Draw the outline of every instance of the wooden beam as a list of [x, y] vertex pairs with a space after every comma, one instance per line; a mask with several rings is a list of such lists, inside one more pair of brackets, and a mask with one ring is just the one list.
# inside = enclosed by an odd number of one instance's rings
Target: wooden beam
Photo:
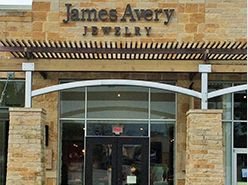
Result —
[[[22, 62], [30, 62], [35, 63], [35, 71], [42, 72], [57, 72], [61, 71], [76, 72], [87, 72], [91, 71], [98, 72], [198, 72], [198, 65], [203, 63], [203, 61], [197, 60], [180, 60], [168, 61], [154, 60], [150, 61], [146, 60], [96, 60], [98, 61], [90, 60], [74, 60], [56, 59], [58, 60], [48, 59], [29, 60], [21, 59], [8, 59], [4, 60], [0, 60], [0, 71], [22, 71]], [[214, 64], [212, 61], [212, 71], [215, 73], [246, 73], [246, 68], [245, 61], [232, 61], [232, 65], [229, 61], [224, 61], [222, 62], [218, 61], [218, 64]]]
[[[30, 53], [35, 52], [35, 53], [39, 52], [50, 53], [83, 53], [112, 54], [116, 54], [120, 53], [127, 54], [203, 54], [206, 52], [206, 48], [99, 48], [89, 47], [91, 48], [77, 47], [37, 47], [15, 46], [0, 46], [0, 52], [19, 52]], [[244, 48], [207, 48], [208, 52], [208, 54], [241, 54], [246, 55], [248, 49]]]

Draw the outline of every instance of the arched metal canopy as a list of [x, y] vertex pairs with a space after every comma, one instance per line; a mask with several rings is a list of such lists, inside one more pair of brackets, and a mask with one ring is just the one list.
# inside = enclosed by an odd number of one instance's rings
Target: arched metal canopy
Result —
[[213, 98], [219, 96], [220, 96], [231, 93], [242, 91], [247, 90], [247, 84], [243, 84], [245, 85], [240, 85], [232, 87], [230, 87], [218, 90], [208, 93], [208, 99]]
[[201, 93], [197, 92], [198, 91], [191, 90], [181, 87], [155, 82], [144, 81], [138, 80], [121, 80], [117, 79], [113, 80], [105, 79], [107, 80], [95, 80], [81, 81], [73, 82], [47, 87], [40, 89], [32, 91], [32, 97], [52, 92], [69, 89], [81, 87], [99, 86], [118, 85], [137, 86], [142, 87], [153, 88], [157, 89], [170, 91], [187, 95], [195, 97], [201, 99]]

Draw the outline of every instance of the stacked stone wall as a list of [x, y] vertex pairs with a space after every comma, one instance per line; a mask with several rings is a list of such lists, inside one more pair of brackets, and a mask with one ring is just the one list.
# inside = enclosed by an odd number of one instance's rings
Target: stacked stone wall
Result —
[[222, 110], [190, 110], [187, 114], [187, 126], [186, 149], [186, 168], [185, 185], [214, 185], [212, 184], [224, 185], [224, 153], [223, 142], [222, 119]]
[[[1, 10], [0, 15], [0, 39], [23, 39], [46, 40], [99, 41], [119, 41], [123, 42], [128, 41], [156, 42], [177, 41], [181, 42], [190, 41], [246, 41], [246, 34], [247, 30], [246, 23], [246, 0], [216, 0], [170, 0], [164, 1], [160, 0], [154, 1], [144, 1], [138, 0], [132, 1], [102, 0], [81, 0], [77, 1], [73, 0], [69, 1], [63, 0], [33, 0], [32, 11], [22, 10], [15, 11]], [[169, 23], [165, 26], [164, 21], [165, 17], [161, 15], [159, 21], [146, 21], [142, 20], [133, 22], [121, 22], [119, 19], [115, 22], [73, 21], [66, 24], [62, 22], [66, 17], [66, 3], [72, 3], [72, 8], [83, 9], [91, 9], [95, 8], [97, 10], [104, 9], [108, 10], [113, 9], [117, 9], [119, 18], [123, 15], [127, 4], [131, 5], [132, 9], [149, 9], [153, 10], [160, 9], [174, 9], [174, 12]], [[129, 38], [122, 35], [118, 37], [114, 35], [114, 30], [111, 31], [109, 35], [105, 35], [100, 31], [97, 36], [93, 36], [90, 33], [83, 37], [83, 30], [84, 26], [88, 26], [90, 31], [92, 26], [96, 26], [100, 28], [103, 26], [112, 26], [110, 27], [120, 26], [121, 28], [128, 27], [132, 30], [135, 26], [141, 28], [141, 36], [136, 36], [132, 34]], [[146, 37], [144, 27], [152, 27], [151, 35]]]
[[8, 149], [7, 180], [6, 185], [45, 185], [45, 159], [44, 148], [45, 150], [44, 137], [45, 113], [40, 109], [11, 108], [10, 111], [9, 137], [8, 142]]

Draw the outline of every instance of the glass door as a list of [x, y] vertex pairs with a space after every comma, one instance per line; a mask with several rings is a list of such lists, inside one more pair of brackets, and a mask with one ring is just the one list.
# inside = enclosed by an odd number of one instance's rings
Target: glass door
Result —
[[239, 151], [235, 151], [234, 154], [234, 185], [247, 185], [247, 154], [245, 150], [241, 150]]
[[85, 179], [87, 185], [127, 185], [131, 184], [136, 185], [148, 185], [148, 156], [149, 148], [148, 144], [149, 142], [148, 138], [142, 138], [134, 137], [130, 138], [122, 137], [87, 137], [86, 142], [86, 164]]

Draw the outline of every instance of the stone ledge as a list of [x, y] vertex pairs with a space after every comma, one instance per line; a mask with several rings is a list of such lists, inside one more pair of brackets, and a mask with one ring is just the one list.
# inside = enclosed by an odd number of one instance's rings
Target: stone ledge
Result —
[[223, 112], [223, 110], [217, 109], [206, 109], [208, 110], [200, 109], [191, 109], [186, 113], [187, 117], [189, 114], [222, 114]]
[[11, 107], [10, 109], [9, 107], [9, 112], [41, 112], [45, 114], [46, 114], [46, 111], [44, 109], [40, 108], [21, 108]]

